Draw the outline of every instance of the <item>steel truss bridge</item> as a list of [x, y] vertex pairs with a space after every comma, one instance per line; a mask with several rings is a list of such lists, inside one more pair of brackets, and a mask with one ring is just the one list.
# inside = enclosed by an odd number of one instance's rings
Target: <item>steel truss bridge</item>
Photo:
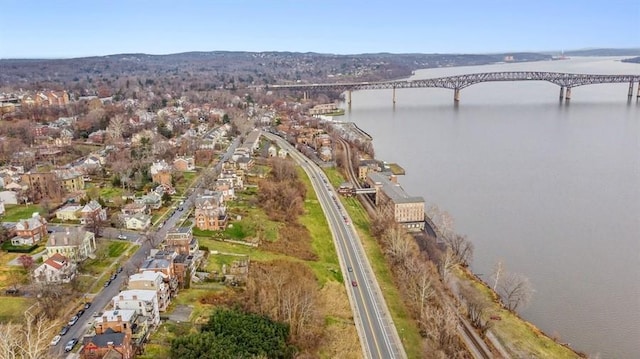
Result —
[[568, 101], [571, 97], [571, 89], [575, 87], [594, 84], [619, 83], [629, 83], [628, 100], [632, 98], [635, 83], [639, 83], [636, 97], [640, 98], [640, 75], [609, 75], [524, 71], [516, 72], [494, 72], [467, 74], [416, 80], [402, 80], [377, 82], [307, 84], [281, 85], [269, 85], [266, 89], [277, 90], [286, 90], [303, 91], [303, 98], [308, 98], [308, 92], [315, 91], [329, 90], [347, 92], [347, 103], [351, 105], [351, 92], [358, 90], [370, 90], [389, 89], [393, 90], [393, 104], [396, 102], [395, 90], [411, 88], [442, 88], [454, 90], [454, 101], [458, 102], [460, 98], [460, 90], [475, 84], [486, 82], [515, 81], [546, 81], [560, 86], [560, 100], [564, 99]]

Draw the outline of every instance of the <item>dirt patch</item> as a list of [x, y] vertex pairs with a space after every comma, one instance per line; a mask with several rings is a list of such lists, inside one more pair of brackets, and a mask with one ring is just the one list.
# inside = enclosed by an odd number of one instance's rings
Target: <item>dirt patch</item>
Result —
[[172, 313], [167, 316], [169, 320], [179, 323], [181, 322], [185, 322], [189, 321], [190, 316], [193, 310], [194, 309], [190, 306], [184, 305], [178, 305], [173, 311]]
[[318, 259], [317, 255], [314, 252], [311, 243], [312, 242], [310, 234], [307, 228], [297, 223], [288, 223], [281, 227], [280, 227], [277, 240], [273, 242], [265, 241], [261, 244], [261, 248], [271, 252], [275, 252], [309, 261], [314, 261]]

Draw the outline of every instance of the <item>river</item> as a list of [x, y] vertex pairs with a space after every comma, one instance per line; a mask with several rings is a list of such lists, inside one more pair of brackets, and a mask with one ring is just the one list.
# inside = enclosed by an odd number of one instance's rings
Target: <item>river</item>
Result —
[[[535, 290], [531, 304], [518, 312], [548, 334], [584, 353], [602, 358], [640, 358], [640, 102], [627, 103], [628, 84], [601, 84], [573, 88], [571, 104], [559, 103], [559, 87], [544, 81], [478, 83], [462, 90], [459, 107], [453, 106], [453, 91], [443, 89], [397, 89], [397, 104], [393, 107], [390, 89], [353, 92], [351, 110], [346, 111], [344, 120], [354, 122], [372, 136], [377, 158], [400, 164], [408, 174], [398, 180], [409, 194], [423, 196], [428, 205], [434, 204], [453, 215], [457, 232], [467, 235], [476, 247], [472, 270], [488, 281], [494, 264], [501, 260], [509, 271], [523, 274], [529, 278]], [[414, 79], [491, 71], [549, 71], [603, 74], [640, 74], [640, 65], [619, 62], [619, 58], [595, 57], [553, 61], [417, 70]]]

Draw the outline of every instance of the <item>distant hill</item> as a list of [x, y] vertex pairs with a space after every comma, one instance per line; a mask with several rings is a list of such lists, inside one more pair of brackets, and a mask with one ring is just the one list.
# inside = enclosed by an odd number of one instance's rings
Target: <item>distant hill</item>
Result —
[[595, 49], [591, 49], [575, 50], [565, 51], [564, 54], [568, 56], [640, 56], [640, 48], [623, 49], [605, 48], [599, 48]]
[[198, 79], [197, 87], [216, 88], [223, 86], [243, 87], [249, 85], [300, 82], [380, 81], [410, 76], [413, 70], [426, 68], [490, 64], [507, 60], [514, 62], [549, 60], [551, 55], [534, 53], [470, 54], [400, 54], [382, 53], [347, 55], [323, 54], [318, 53], [213, 51], [209, 52], [189, 52], [165, 55], [151, 55], [138, 53], [67, 59], [0, 59], [0, 86], [23, 86], [37, 83], [40, 88], [54, 85], [69, 88], [84, 82], [112, 82], [122, 77], [134, 77], [144, 81], [160, 78], [176, 80], [185, 79]]

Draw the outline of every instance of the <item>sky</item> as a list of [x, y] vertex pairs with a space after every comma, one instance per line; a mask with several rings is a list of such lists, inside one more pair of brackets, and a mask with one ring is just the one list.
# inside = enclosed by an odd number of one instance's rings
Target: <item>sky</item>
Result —
[[385, 52], [396, 53], [489, 53], [527, 51], [555, 51], [602, 47], [613, 48], [640, 48], [640, 0], [414, 0], [323, 0], [96, 0], [0, 0], [0, 58], [66, 58], [128, 53], [166, 54], [193, 51], [280, 51], [352, 54]]

